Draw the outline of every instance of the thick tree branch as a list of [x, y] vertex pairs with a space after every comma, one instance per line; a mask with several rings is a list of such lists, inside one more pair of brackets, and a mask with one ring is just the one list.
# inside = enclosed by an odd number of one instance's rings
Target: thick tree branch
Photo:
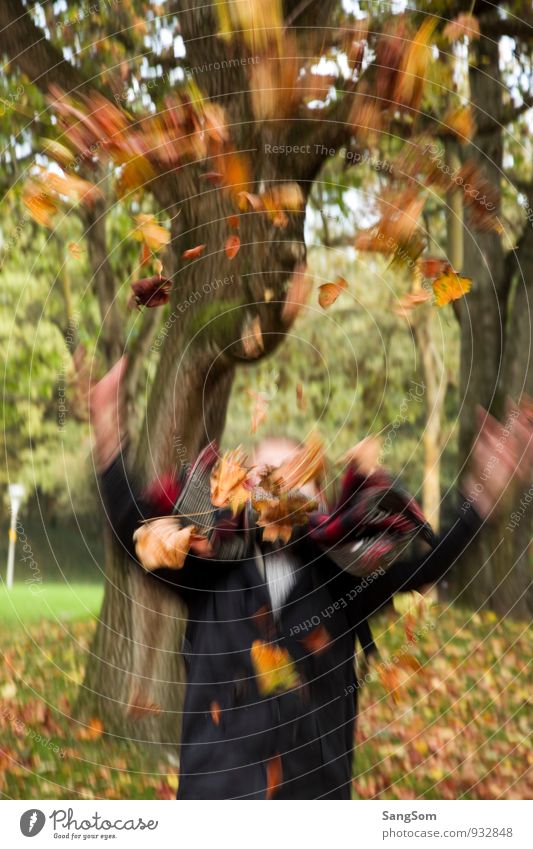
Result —
[[61, 51], [48, 40], [43, 32], [34, 22], [29, 11], [24, 6], [20, 0], [3, 0], [0, 4], [0, 51], [6, 54], [12, 63], [28, 76], [31, 83], [37, 86], [43, 93], [48, 93], [50, 84], [56, 84], [68, 93], [86, 85], [87, 81], [77, 68], [66, 61]]

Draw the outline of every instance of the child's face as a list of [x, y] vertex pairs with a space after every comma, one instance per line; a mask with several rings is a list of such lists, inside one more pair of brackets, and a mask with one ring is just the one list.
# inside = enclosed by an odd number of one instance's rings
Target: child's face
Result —
[[[257, 479], [270, 467], [277, 467], [287, 460], [291, 459], [298, 449], [298, 445], [295, 441], [288, 439], [275, 439], [271, 438], [263, 441], [255, 448], [253, 456], [253, 462], [256, 469]], [[309, 498], [316, 498], [318, 494], [318, 489], [314, 481], [310, 481], [298, 489]]]

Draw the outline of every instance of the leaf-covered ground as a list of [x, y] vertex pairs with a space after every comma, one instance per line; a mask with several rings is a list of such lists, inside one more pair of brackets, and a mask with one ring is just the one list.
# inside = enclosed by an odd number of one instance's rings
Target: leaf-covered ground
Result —
[[[531, 679], [527, 674], [532, 642], [531, 633], [522, 622], [500, 622], [490, 613], [472, 614], [442, 606], [436, 609], [430, 627], [422, 626], [412, 654], [416, 662], [401, 665], [401, 674], [373, 667], [360, 694], [360, 711], [356, 747], [354, 790], [356, 798], [531, 798], [533, 794], [533, 751], [529, 739], [531, 712]], [[156, 756], [136, 745], [108, 737], [96, 716], [88, 727], [81, 726], [70, 717], [95, 621], [91, 618], [80, 621], [44, 621], [14, 630], [12, 623], [0, 625], [0, 647], [3, 658], [0, 674], [0, 792], [4, 798], [174, 798], [178, 780], [177, 769], [163, 754]], [[406, 641], [404, 629], [393, 612], [376, 622], [376, 637], [382, 652], [382, 661], [402, 657]]]

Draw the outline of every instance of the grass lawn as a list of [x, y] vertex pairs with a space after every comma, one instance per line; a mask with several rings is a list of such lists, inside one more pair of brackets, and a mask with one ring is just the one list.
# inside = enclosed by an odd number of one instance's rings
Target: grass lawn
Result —
[[16, 584], [9, 592], [3, 583], [0, 587], [0, 628], [23, 628], [44, 619], [65, 621], [92, 618], [98, 614], [103, 596], [103, 587], [97, 584], [79, 583], [70, 584], [45, 582], [41, 584]]
[[[412, 623], [393, 611], [378, 618], [373, 629], [381, 652], [381, 664], [374, 663], [359, 696], [360, 711], [354, 750], [354, 794], [355, 798], [412, 799], [470, 798], [474, 799], [533, 798], [533, 749], [531, 745], [531, 679], [528, 675], [533, 633], [523, 622], [499, 622], [492, 613], [470, 613], [455, 608], [436, 606]], [[85, 663], [95, 625], [93, 614], [99, 607], [100, 591], [96, 586], [47, 586], [40, 597], [28, 598], [27, 587], [18, 587], [8, 600], [4, 589], [0, 598], [0, 797], [20, 799], [118, 798], [174, 798], [179, 778], [176, 767], [161, 753], [148, 752], [145, 745], [108, 735], [97, 715], [84, 725], [73, 717], [77, 689], [83, 679]], [[140, 718], [138, 738], [143, 739], [143, 722]], [[353, 694], [340, 694], [340, 698], [353, 698]]]

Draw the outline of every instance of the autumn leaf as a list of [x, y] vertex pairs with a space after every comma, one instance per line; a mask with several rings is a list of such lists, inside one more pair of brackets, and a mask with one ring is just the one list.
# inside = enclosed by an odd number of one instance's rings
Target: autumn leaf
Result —
[[252, 643], [251, 650], [251, 659], [255, 672], [258, 690], [263, 697], [276, 692], [290, 690], [298, 685], [298, 676], [293, 662], [287, 650], [272, 643], [257, 640]]
[[433, 257], [425, 257], [419, 259], [417, 265], [423, 277], [430, 278], [437, 277], [449, 272], [452, 270], [449, 262], [445, 259]]
[[453, 131], [460, 141], [463, 143], [470, 141], [475, 131], [475, 124], [470, 106], [462, 106], [448, 112], [442, 120], [443, 126], [448, 128]]
[[68, 250], [72, 257], [77, 260], [81, 259], [81, 254], [82, 252], [80, 246], [76, 242], [71, 242], [68, 246]]
[[129, 302], [130, 308], [144, 306], [150, 308], [154, 308], [165, 304], [169, 301], [172, 285], [172, 281], [155, 274], [154, 276], [142, 279], [132, 284], [131, 288], [133, 292]]
[[29, 182], [24, 189], [22, 198], [24, 204], [33, 220], [37, 223], [51, 229], [54, 224], [54, 218], [58, 211], [58, 206], [55, 201], [38, 186], [34, 183]]
[[414, 309], [424, 303], [427, 303], [431, 298], [431, 294], [427, 290], [423, 289], [419, 291], [407, 293], [400, 298], [394, 308], [394, 312], [401, 317], [408, 318]]
[[205, 244], [202, 244], [186, 250], [182, 254], [182, 259], [188, 260], [191, 259], [195, 259], [199, 257], [203, 252], [206, 246]]
[[170, 234], [169, 230], [158, 223], [154, 215], [146, 214], [139, 214], [134, 217], [137, 225], [132, 234], [135, 239], [144, 243], [149, 250], [156, 252], [167, 245], [170, 240]]
[[262, 482], [261, 487], [254, 491], [252, 498], [253, 509], [258, 513], [257, 525], [263, 528], [263, 542], [275, 542], [279, 540], [286, 543], [290, 540], [295, 526], [307, 524], [308, 514], [317, 509], [317, 502], [297, 492], [274, 494], [267, 490]]
[[232, 214], [228, 216], [226, 220], [231, 229], [239, 229], [240, 223], [240, 219], [239, 215], [235, 214]]
[[211, 490], [211, 501], [214, 507], [230, 507], [234, 515], [241, 511], [251, 495], [250, 489], [246, 486], [250, 469], [247, 464], [247, 458], [240, 447], [231, 451], [227, 451], [217, 462], [212, 472], [210, 484]]
[[267, 417], [268, 407], [268, 401], [265, 396], [252, 390], [248, 390], [248, 393], [254, 402], [251, 423], [251, 431], [254, 435], [262, 424], [263, 424]]
[[304, 646], [308, 652], [315, 654], [319, 654], [325, 651], [333, 640], [324, 625], [319, 625], [303, 638], [300, 641]]
[[226, 255], [230, 260], [234, 259], [239, 251], [240, 247], [240, 238], [236, 235], [232, 235], [227, 238], [225, 245], [225, 251]]
[[431, 57], [430, 39], [437, 25], [438, 17], [427, 17], [423, 22], [404, 51], [403, 58], [398, 74], [393, 98], [396, 103], [414, 110], [419, 110], [425, 82]]
[[147, 571], [151, 571], [163, 567], [178, 569], [182, 568], [193, 540], [203, 538], [196, 533], [193, 525], [182, 527], [178, 518], [174, 516], [168, 516], [144, 522], [134, 533], [133, 538], [137, 557]]
[[319, 304], [323, 309], [327, 309], [336, 301], [343, 291], [348, 290], [348, 283], [344, 278], [338, 277], [335, 282], [323, 284], [319, 287]]
[[281, 757], [278, 753], [276, 756], [268, 760], [266, 767], [266, 799], [268, 800], [272, 799], [282, 783], [282, 761]]
[[259, 316], [255, 316], [253, 319], [247, 321], [243, 328], [241, 336], [241, 341], [245, 357], [248, 359], [256, 359], [264, 350], [264, 344], [261, 326], [261, 320]]
[[79, 728], [77, 735], [78, 739], [83, 740], [96, 740], [100, 738], [104, 731], [103, 721], [96, 717], [92, 717], [86, 726]]
[[212, 701], [210, 707], [210, 713], [212, 721], [215, 726], [220, 726], [221, 711], [220, 704], [216, 701]]
[[446, 305], [452, 301], [459, 299], [465, 295], [470, 291], [472, 284], [472, 279], [453, 274], [444, 274], [433, 282], [433, 290], [437, 305], [441, 307]]

